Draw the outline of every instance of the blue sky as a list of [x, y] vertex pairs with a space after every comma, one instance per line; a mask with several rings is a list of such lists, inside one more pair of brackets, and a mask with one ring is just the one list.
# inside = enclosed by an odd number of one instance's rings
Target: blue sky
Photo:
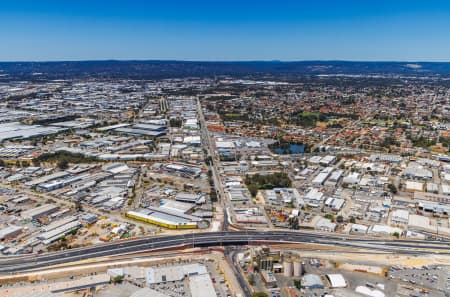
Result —
[[223, 0], [196, 1], [192, 0], [179, 1], [167, 0], [153, 1], [113, 0], [39, 1], [1, 0], [0, 5], [0, 61], [75, 60], [110, 59], [163, 59], [196, 60], [305, 60], [450, 61], [450, 1], [360, 0], [269, 1]]

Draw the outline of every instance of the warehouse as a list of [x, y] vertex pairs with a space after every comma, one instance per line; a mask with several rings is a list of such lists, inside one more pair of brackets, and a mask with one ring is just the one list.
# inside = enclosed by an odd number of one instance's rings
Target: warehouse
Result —
[[386, 225], [374, 225], [370, 227], [367, 233], [370, 234], [384, 236], [389, 236], [394, 234], [395, 233], [402, 234], [403, 230], [398, 228], [391, 227]]
[[326, 275], [326, 277], [328, 280], [330, 284], [330, 288], [343, 288], [347, 287], [347, 284], [342, 274], [330, 274]]
[[422, 166], [412, 163], [406, 168], [404, 170], [402, 175], [405, 177], [409, 178], [422, 179], [431, 179], [433, 176], [431, 171], [422, 167]]
[[135, 211], [131, 211], [127, 212], [126, 216], [134, 219], [163, 227], [170, 229], [194, 229], [199, 227], [198, 224], [201, 220], [200, 218], [183, 214], [178, 212], [173, 212], [159, 208], [153, 207], [149, 207], [149, 210], [143, 210], [139, 212]]
[[42, 233], [37, 236], [38, 239], [43, 241], [44, 244], [47, 245], [55, 241], [59, 240], [63, 236], [68, 234], [74, 230], [78, 229], [81, 225], [79, 221], [77, 220], [64, 225], [58, 227], [50, 231]]
[[450, 205], [438, 204], [440, 203], [423, 201], [418, 201], [418, 209], [423, 211], [426, 213], [428, 213], [440, 215], [450, 215]]
[[166, 135], [166, 132], [164, 131], [154, 131], [142, 129], [130, 128], [118, 128], [120, 129], [115, 129], [115, 131], [121, 133], [129, 135], [138, 136], [147, 136], [155, 138], [160, 137]]
[[330, 208], [334, 211], [338, 211], [342, 209], [342, 208], [345, 204], [346, 200], [341, 198], [337, 198], [331, 197], [325, 201], [325, 205]]
[[322, 202], [324, 198], [324, 194], [317, 189], [315, 188], [311, 188], [307, 193], [304, 198], [305, 203], [309, 206], [314, 207], [319, 207]]
[[352, 224], [350, 231], [351, 232], [353, 233], [366, 234], [368, 230], [368, 227], [364, 225], [356, 224]]
[[205, 273], [207, 274], [201, 274], [191, 275], [189, 278], [189, 289], [190, 287], [191, 296], [200, 297], [217, 297], [216, 291], [215, 291], [213, 283], [209, 274]]
[[183, 165], [175, 164], [169, 164], [165, 166], [165, 169], [170, 173], [174, 173], [179, 175], [183, 177], [194, 178], [198, 178], [200, 175], [202, 171], [201, 169], [196, 167]]
[[175, 200], [177, 201], [191, 203], [200, 204], [205, 203], [205, 198], [204, 194], [197, 194], [185, 192], [180, 192], [176, 194]]
[[326, 180], [330, 175], [333, 170], [333, 168], [332, 167], [328, 167], [324, 169], [312, 180], [312, 184], [315, 185], [323, 185]]
[[322, 165], [327, 166], [331, 165], [335, 163], [337, 159], [336, 156], [328, 155], [320, 159], [319, 163]]
[[324, 218], [320, 218], [315, 225], [315, 229], [318, 230], [329, 232], [334, 232], [336, 229], [336, 223], [331, 222], [329, 219]]
[[436, 226], [436, 221], [424, 216], [413, 214], [409, 216], [408, 228], [412, 230], [414, 230], [422, 232], [435, 233], [441, 235], [450, 236], [450, 228], [437, 225]]
[[405, 191], [411, 192], [420, 191], [420, 192], [424, 190], [424, 184], [420, 182], [412, 181], [406, 181], [405, 184]]
[[42, 217], [47, 216], [59, 210], [59, 206], [58, 206], [54, 204], [47, 204], [22, 212], [21, 216], [25, 219], [34, 220], [35, 220]]
[[344, 172], [344, 171], [340, 169], [338, 170], [337, 170], [333, 172], [332, 173], [329, 178], [328, 181], [329, 182], [337, 183], [340, 179], [342, 176]]
[[64, 128], [56, 127], [48, 127], [37, 125], [25, 125], [19, 122], [12, 122], [0, 124], [0, 142], [5, 140], [16, 139], [24, 139], [49, 135], [58, 133], [68, 129]]
[[156, 284], [172, 282], [182, 281], [186, 276], [191, 277], [191, 276], [209, 274], [205, 266], [195, 263], [193, 264], [180, 265], [157, 267], [151, 267], [146, 270], [146, 279], [149, 286]]
[[408, 224], [409, 218], [409, 211], [404, 209], [397, 209], [393, 211], [392, 212], [391, 219], [392, 223], [400, 225], [404, 225]]
[[348, 184], [358, 184], [360, 180], [360, 177], [359, 173], [355, 172], [353, 172], [343, 178], [343, 183]]
[[60, 171], [49, 175], [46, 175], [40, 178], [33, 180], [29, 182], [25, 183], [25, 186], [33, 188], [32, 187], [39, 185], [38, 184], [49, 182], [57, 179], [64, 178], [70, 175], [69, 173], [64, 171]]
[[53, 180], [49, 182], [40, 184], [37, 187], [38, 190], [43, 191], [49, 192], [54, 190], [59, 189], [77, 182], [83, 180], [87, 180], [89, 179], [91, 175], [89, 174], [82, 174], [84, 175], [80, 175], [74, 176], [59, 180]]
[[305, 274], [303, 277], [302, 285], [306, 288], [309, 289], [323, 289], [324, 287], [324, 285], [319, 275], [313, 274]]
[[187, 213], [195, 207], [195, 204], [165, 199], [161, 199], [160, 201], [160, 205], [159, 209], [164, 211], [182, 213]]
[[47, 232], [55, 229], [59, 227], [70, 223], [77, 220], [78, 219], [74, 216], [68, 216], [68, 217], [55, 221], [48, 225], [42, 228], [44, 232]]
[[0, 241], [13, 238], [21, 233], [23, 228], [18, 226], [11, 225], [7, 227], [0, 230]]

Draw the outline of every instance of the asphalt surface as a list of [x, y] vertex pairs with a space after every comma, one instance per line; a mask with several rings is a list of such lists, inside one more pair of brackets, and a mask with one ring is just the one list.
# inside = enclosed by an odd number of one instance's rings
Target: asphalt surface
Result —
[[7, 274], [46, 268], [53, 265], [68, 264], [72, 262], [90, 259], [160, 250], [160, 249], [222, 246], [233, 245], [237, 246], [248, 245], [286, 243], [306, 243], [332, 245], [338, 247], [351, 247], [379, 251], [408, 254], [450, 254], [450, 246], [448, 242], [443, 242], [400, 240], [371, 239], [355, 237], [333, 235], [296, 231], [269, 231], [248, 230], [244, 231], [232, 231], [210, 232], [162, 236], [152, 236], [120, 241], [58, 252], [41, 254], [26, 255], [0, 258], [0, 273]]

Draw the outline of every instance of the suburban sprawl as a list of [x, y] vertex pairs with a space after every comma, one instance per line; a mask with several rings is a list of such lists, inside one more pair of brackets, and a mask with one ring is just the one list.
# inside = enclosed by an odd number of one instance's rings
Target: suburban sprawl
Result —
[[[324, 296], [388, 296], [450, 296], [450, 86], [445, 78], [377, 75], [312, 75], [301, 78], [219, 76], [151, 79], [119, 78], [41, 78], [36, 73], [36, 79], [0, 80], [0, 254], [0, 296], [118, 296], [131, 297]], [[14, 259], [23, 259], [23, 267], [8, 265]], [[54, 262], [45, 256], [60, 255], [61, 262]]]

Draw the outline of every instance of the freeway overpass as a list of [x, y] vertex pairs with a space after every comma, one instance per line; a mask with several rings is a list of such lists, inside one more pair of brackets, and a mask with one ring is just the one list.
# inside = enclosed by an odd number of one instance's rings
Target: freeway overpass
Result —
[[438, 242], [407, 240], [370, 239], [351, 236], [342, 236], [294, 231], [269, 231], [248, 230], [244, 231], [231, 231], [209, 232], [163, 236], [154, 236], [120, 241], [58, 252], [8, 257], [0, 258], [0, 273], [9, 274], [41, 269], [60, 264], [69, 265], [74, 262], [83, 260], [155, 251], [163, 249], [168, 249], [198, 247], [207, 247], [233, 245], [240, 246], [244, 245], [290, 243], [298, 243], [321, 244], [339, 247], [347, 247], [358, 248], [366, 250], [408, 254], [425, 254], [429, 253], [450, 254], [450, 246], [448, 242]]

